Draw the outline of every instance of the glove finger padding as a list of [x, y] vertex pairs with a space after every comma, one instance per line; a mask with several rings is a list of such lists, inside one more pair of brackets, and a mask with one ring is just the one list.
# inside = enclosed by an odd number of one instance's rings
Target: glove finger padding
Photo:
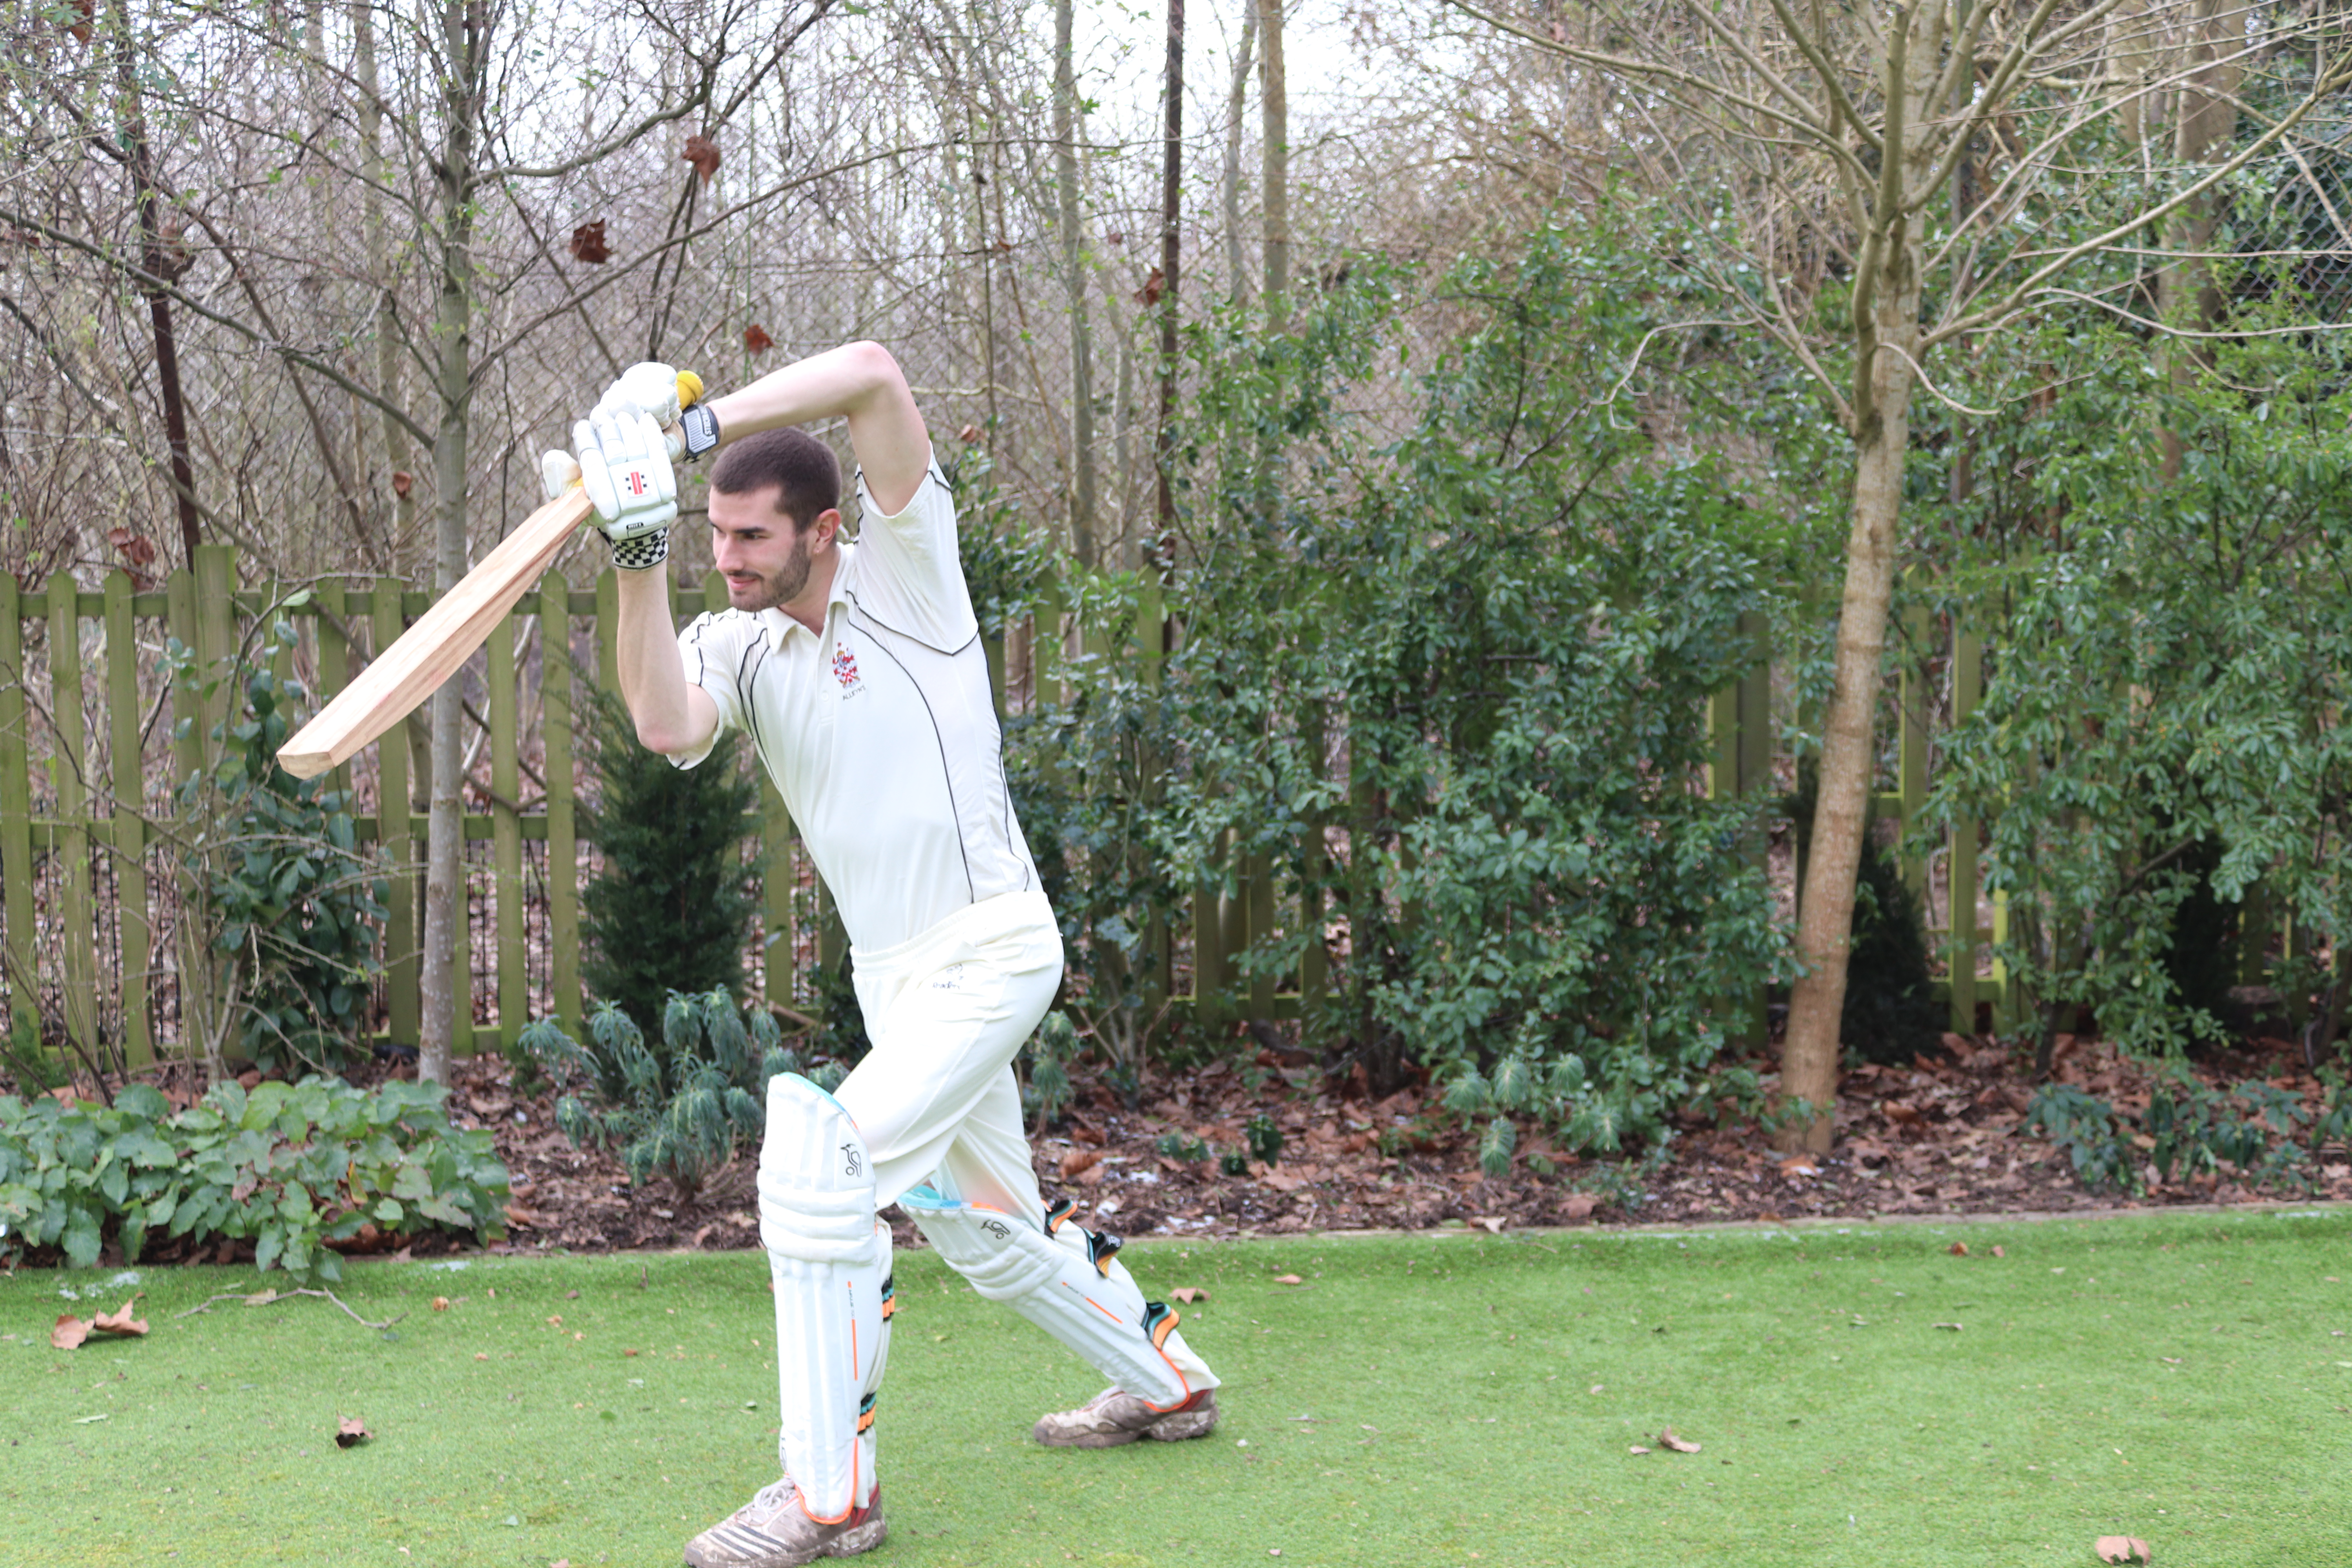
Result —
[[551, 450], [542, 454], [541, 460], [541, 473], [545, 499], [551, 501], [559, 499], [570, 489], [583, 484], [583, 471], [582, 464], [567, 451]]
[[622, 404], [650, 416], [658, 429], [677, 424], [681, 411], [677, 373], [673, 366], [656, 362], [642, 362], [632, 366], [609, 387], [597, 406], [600, 413]]

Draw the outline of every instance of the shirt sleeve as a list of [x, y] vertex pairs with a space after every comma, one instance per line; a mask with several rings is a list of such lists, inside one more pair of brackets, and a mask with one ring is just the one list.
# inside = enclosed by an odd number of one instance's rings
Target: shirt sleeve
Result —
[[709, 693], [718, 710], [719, 721], [708, 742], [694, 753], [671, 757], [674, 767], [693, 768], [708, 756], [719, 737], [730, 730], [744, 730], [740, 673], [750, 639], [761, 635], [755, 619], [730, 609], [721, 614], [701, 614], [677, 636], [687, 682]]
[[934, 455], [913, 497], [897, 515], [884, 515], [873, 500], [861, 470], [856, 480], [861, 510], [857, 569], [852, 591], [864, 609], [889, 626], [940, 651], [954, 653], [978, 634], [976, 619], [960, 563], [957, 514], [953, 494]]

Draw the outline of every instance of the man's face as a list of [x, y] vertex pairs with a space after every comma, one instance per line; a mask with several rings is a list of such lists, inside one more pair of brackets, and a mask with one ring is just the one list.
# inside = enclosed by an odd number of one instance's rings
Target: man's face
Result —
[[727, 580], [731, 606], [751, 612], [785, 605], [798, 596], [808, 584], [814, 554], [821, 544], [829, 545], [839, 514], [828, 511], [805, 529], [795, 529], [793, 520], [776, 509], [777, 492], [772, 486], [741, 493], [710, 492], [709, 497], [715, 565]]

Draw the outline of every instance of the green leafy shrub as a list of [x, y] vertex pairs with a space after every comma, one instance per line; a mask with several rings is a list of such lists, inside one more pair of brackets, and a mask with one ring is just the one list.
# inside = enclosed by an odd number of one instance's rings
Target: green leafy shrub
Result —
[[1072, 1099], [1075, 1090], [1069, 1068], [1081, 1050], [1076, 1029], [1067, 1016], [1057, 1010], [1047, 1013], [1023, 1048], [1020, 1058], [1024, 1109], [1039, 1136]]
[[[1412, 274], [1366, 263], [1274, 345], [1242, 325], [1200, 334], [1198, 416], [1186, 432], [1192, 549], [1170, 592], [1185, 639], [1166, 666], [1183, 763], [1147, 825], [1179, 886], [1228, 887], [1245, 857], [1273, 868], [1279, 908], [1304, 892], [1346, 923], [1346, 948], [1329, 953], [1328, 1004], [1305, 1019], [1311, 1038], [1363, 1064], [1374, 1091], [1393, 1089], [1417, 1062], [1445, 1082], [1474, 1073], [1556, 1125], [1568, 1147], [1604, 1149], [1664, 1135], [1666, 1115], [1709, 1087], [1724, 1037], [1717, 1003], [1789, 968], [1759, 856], [1763, 800], [1713, 797], [1692, 786], [1708, 763], [1707, 700], [1752, 664], [1757, 643], [1742, 623], [1783, 594], [1790, 545], [1771, 512], [1742, 504], [1732, 472], [1710, 458], [1662, 450], [1594, 390], [1613, 385], [1656, 321], [1649, 301], [1683, 295], [1645, 236], [1602, 226], [1541, 232], [1512, 262], [1466, 261], [1430, 286], [1470, 320], [1454, 348], [1409, 384], [1418, 407], [1402, 432], [1349, 416], [1353, 395], [1397, 363], [1402, 296], [1423, 286]], [[1241, 983], [1291, 974], [1322, 932], [1294, 922], [1241, 955]], [[1278, 507], [1255, 457], [1271, 440], [1290, 444]], [[1347, 842], [1309, 858], [1307, 842]]]
[[[301, 1067], [332, 1072], [363, 1053], [360, 1042], [378, 965], [373, 944], [386, 914], [387, 888], [374, 847], [359, 843], [348, 795], [331, 787], [331, 777], [298, 781], [275, 761], [304, 689], [273, 673], [268, 664], [295, 639], [293, 628], [281, 619], [243, 679], [244, 717], [213, 731], [215, 762], [181, 784], [178, 802], [189, 819], [201, 825], [187, 850], [187, 871], [201, 889], [215, 973], [201, 992], [226, 1004], [217, 1026], [229, 1029], [239, 1052], [269, 1071]], [[192, 689], [198, 678], [185, 648], [174, 639], [168, 651], [183, 689]]]
[[644, 1029], [660, 1018], [669, 990], [740, 992], [743, 957], [758, 907], [756, 873], [746, 863], [747, 842], [757, 836], [758, 780], [740, 761], [740, 736], [730, 731], [694, 769], [681, 769], [638, 743], [625, 705], [593, 681], [583, 680], [580, 689], [592, 693], [589, 752], [599, 791], [592, 830], [604, 857], [603, 868], [582, 891], [583, 978], [592, 994], [621, 1008]]
[[151, 1085], [130, 1084], [110, 1108], [0, 1096], [0, 1245], [58, 1246], [72, 1267], [94, 1264], [110, 1233], [127, 1261], [136, 1261], [151, 1236], [252, 1241], [257, 1268], [281, 1268], [303, 1280], [340, 1279], [340, 1262], [330, 1244], [350, 1239], [370, 1224], [388, 1232], [461, 1231], [488, 1241], [502, 1237], [509, 1178], [487, 1130], [456, 1130], [448, 1122], [442, 1087], [394, 1081], [365, 1091], [315, 1075], [294, 1084], [266, 1082], [248, 1093], [233, 1080], [217, 1084], [201, 1103], [175, 1113]]
[[2352, 1107], [2340, 1085], [2327, 1107], [2315, 1111], [2293, 1095], [2263, 1079], [2249, 1079], [2223, 1091], [2185, 1079], [2154, 1088], [2147, 1110], [2137, 1118], [2073, 1085], [2043, 1085], [2028, 1107], [2024, 1128], [2042, 1134], [2067, 1155], [2078, 1179], [2088, 1187], [2140, 1191], [2143, 1157], [2163, 1181], [2219, 1172], [2225, 1164], [2251, 1186], [2308, 1188], [2305, 1168], [2312, 1152], [2341, 1139], [2352, 1125]]
[[[557, 1018], [538, 1019], [522, 1032], [519, 1047], [553, 1078], [578, 1086], [557, 1104], [558, 1125], [574, 1146], [614, 1151], [635, 1183], [665, 1174], [688, 1197], [744, 1143], [756, 1142], [764, 1130], [764, 1092], [769, 1078], [803, 1070], [799, 1054], [784, 1047], [772, 1016], [755, 1004], [739, 1010], [725, 990], [717, 988], [697, 994], [670, 991], [663, 1010], [661, 1040], [651, 1044], [625, 1010], [609, 1000], [591, 1012], [585, 1046], [567, 1035]], [[845, 1074], [835, 1069], [828, 1081], [821, 1065], [810, 1077], [830, 1093]]]

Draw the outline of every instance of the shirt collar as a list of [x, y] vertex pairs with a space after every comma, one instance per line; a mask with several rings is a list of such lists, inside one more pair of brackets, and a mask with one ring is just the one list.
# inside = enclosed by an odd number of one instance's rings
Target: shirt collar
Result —
[[[808, 635], [808, 629], [779, 608], [772, 607], [756, 613], [772, 652], [783, 653], [794, 630]], [[840, 541], [838, 546], [841, 558], [829, 590], [827, 605], [827, 621], [829, 626], [835, 608], [847, 606], [850, 571], [856, 548], [849, 541]]]

